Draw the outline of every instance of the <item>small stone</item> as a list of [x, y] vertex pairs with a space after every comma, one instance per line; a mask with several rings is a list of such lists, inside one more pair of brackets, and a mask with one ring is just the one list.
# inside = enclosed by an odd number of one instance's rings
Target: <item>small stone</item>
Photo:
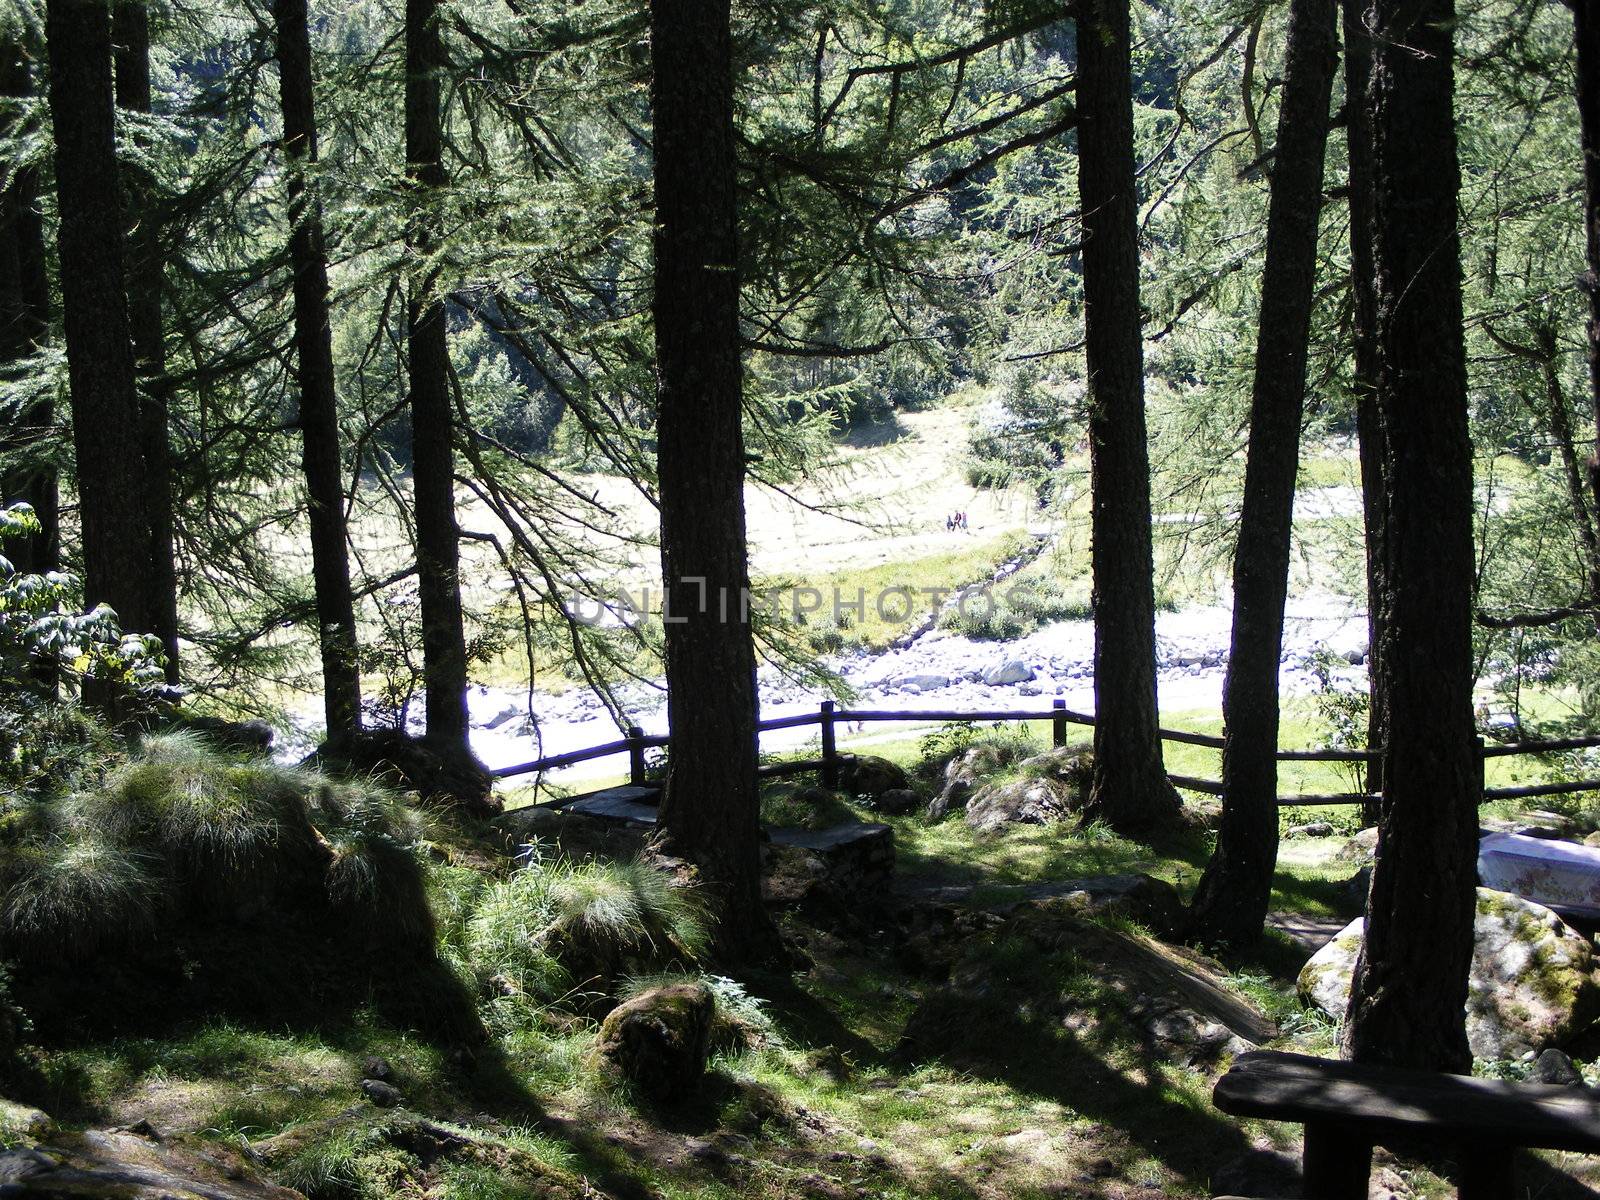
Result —
[[366, 1079], [361, 1082], [361, 1090], [368, 1100], [378, 1107], [391, 1108], [398, 1106], [402, 1101], [402, 1095], [393, 1085], [380, 1080]]
[[364, 1058], [362, 1065], [362, 1079], [367, 1080], [394, 1082], [394, 1072], [389, 1062], [381, 1056], [372, 1055]]
[[1571, 1058], [1561, 1050], [1552, 1047], [1544, 1050], [1535, 1061], [1529, 1080], [1536, 1082], [1567, 1087], [1582, 1087], [1585, 1079]]

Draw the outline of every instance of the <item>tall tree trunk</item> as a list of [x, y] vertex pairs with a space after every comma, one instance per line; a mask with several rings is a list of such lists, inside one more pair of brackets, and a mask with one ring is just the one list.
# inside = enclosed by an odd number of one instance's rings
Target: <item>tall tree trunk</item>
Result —
[[58, 241], [65, 338], [69, 370], [85, 600], [90, 607], [104, 602], [116, 611], [125, 630], [147, 632], [153, 627], [147, 582], [150, 536], [145, 501], [141, 427], [123, 276], [123, 230], [115, 140], [110, 7], [107, 0], [47, 0], [50, 109], [55, 137], [57, 190], [60, 214]]
[[662, 564], [667, 611], [665, 658], [671, 738], [668, 783], [659, 816], [658, 846], [695, 864], [716, 908], [716, 945], [721, 958], [741, 962], [772, 955], [778, 942], [761, 900], [755, 729], [758, 705], [753, 644], [745, 610], [748, 574], [743, 488], [745, 478], [729, 0], [653, 0], [650, 5], [656, 201], [654, 318], [657, 361], [657, 428]]
[[[1368, 603], [1368, 656], [1369, 697], [1367, 747], [1380, 750], [1387, 740], [1381, 657], [1384, 637], [1383, 534], [1386, 522], [1381, 432], [1377, 402], [1376, 284], [1372, 242], [1372, 176], [1370, 118], [1365, 105], [1371, 58], [1371, 36], [1364, 23], [1366, 0], [1342, 0], [1345, 65], [1353, 320], [1353, 374], [1362, 487]], [[1371, 793], [1381, 789], [1381, 761], [1368, 765], [1363, 785]], [[1378, 805], [1363, 805], [1363, 823], [1370, 826], [1378, 821]]]
[[[1587, 338], [1592, 420], [1595, 427], [1595, 442], [1588, 464], [1588, 478], [1596, 509], [1600, 514], [1600, 0], [1567, 0], [1573, 12], [1577, 62], [1576, 89], [1584, 167], [1586, 249], [1588, 269], [1583, 279], [1589, 302]], [[1596, 593], [1600, 596], [1600, 578], [1592, 582]]]
[[[38, 209], [39, 181], [35, 166], [15, 163], [8, 165], [0, 179], [0, 361], [13, 362], [31, 355], [46, 339], [50, 301], [42, 220]], [[56, 472], [38, 468], [12, 473], [0, 482], [0, 500], [6, 503], [21, 501], [32, 505], [41, 527], [40, 533], [9, 547], [7, 552], [21, 572], [42, 573], [59, 568], [59, 522]], [[0, 96], [24, 101], [33, 95], [33, 81], [20, 43], [0, 39]], [[10, 442], [19, 446], [45, 436], [54, 420], [53, 405], [47, 400], [23, 413]]]
[[1153, 560], [1144, 396], [1130, 56], [1129, 0], [1083, 0], [1078, 40], [1079, 185], [1083, 222], [1083, 273], [1086, 353], [1090, 408], [1096, 715], [1093, 782], [1086, 813], [1129, 835], [1151, 835], [1176, 823], [1181, 802], [1166, 777], [1159, 735], [1154, 632]]
[[1357, 963], [1344, 1039], [1352, 1058], [1463, 1072], [1471, 1066], [1463, 1017], [1473, 940], [1480, 768], [1472, 712], [1471, 595], [1474, 575], [1471, 449], [1468, 426], [1457, 210], [1459, 179], [1453, 109], [1453, 0], [1375, 0], [1372, 67], [1368, 90], [1373, 174], [1372, 226], [1377, 300], [1378, 393], [1387, 512], [1383, 570], [1385, 627], [1381, 659], [1389, 722], [1377, 853], [1368, 901], [1365, 942]]
[[305, 168], [317, 161], [317, 134], [306, 0], [274, 0], [285, 152], [289, 167], [287, 180], [291, 262], [294, 274], [294, 311], [302, 459], [309, 509], [310, 540], [324, 690], [324, 706], [329, 742], [337, 746], [360, 731], [360, 684], [357, 635], [349, 567], [335, 379], [328, 300], [329, 285], [320, 204], [305, 180]]
[[[454, 499], [453, 427], [446, 320], [443, 303], [430, 295], [435, 281], [433, 269], [418, 267], [411, 281], [407, 308], [410, 402], [413, 430], [413, 482], [424, 666], [426, 726], [429, 739], [464, 750], [468, 746], [467, 669], [459, 573], [459, 538]], [[436, 192], [445, 187], [440, 80], [446, 63], [436, 0], [406, 0], [405, 157], [417, 204], [407, 231], [407, 248], [416, 263], [427, 263], [440, 242], [429, 208]]]
[[[166, 655], [165, 673], [169, 684], [179, 680], [177, 586], [174, 541], [173, 488], [162, 301], [164, 274], [155, 180], [139, 169], [124, 167], [122, 183], [128, 235], [125, 259], [129, 322], [137, 375], [142, 381], [139, 399], [146, 511], [151, 529], [147, 581], [150, 593], [151, 632], [161, 639]], [[149, 30], [146, 0], [116, 0], [113, 11], [114, 72], [116, 102], [124, 111], [149, 115], [152, 98], [149, 61]]]
[[1318, 242], [1329, 104], [1336, 62], [1336, 0], [1291, 0], [1284, 83], [1272, 177], [1245, 482], [1235, 558], [1232, 639], [1224, 690], [1223, 806], [1217, 848], [1201, 880], [1192, 908], [1193, 929], [1207, 941], [1238, 946], [1257, 940], [1263, 928], [1276, 861], [1279, 824], [1276, 759], [1279, 721], [1279, 664], [1288, 579], [1292, 519], [1312, 310], [1317, 277]]

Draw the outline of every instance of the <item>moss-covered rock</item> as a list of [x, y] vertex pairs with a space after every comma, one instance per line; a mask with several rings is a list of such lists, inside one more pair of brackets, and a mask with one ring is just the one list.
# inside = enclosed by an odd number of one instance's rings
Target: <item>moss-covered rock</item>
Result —
[[841, 783], [845, 791], [858, 796], [874, 798], [886, 792], [909, 788], [909, 779], [904, 769], [890, 760], [878, 756], [864, 755], [850, 757], [844, 761], [841, 772]]
[[[1468, 1040], [1476, 1058], [1509, 1059], [1565, 1042], [1600, 1015], [1600, 981], [1593, 947], [1549, 909], [1512, 893], [1478, 888], [1474, 952], [1466, 1011]], [[1352, 922], [1306, 962], [1297, 983], [1302, 1001], [1341, 1019], [1346, 1008], [1363, 930], [1362, 918]]]
[[707, 987], [694, 981], [653, 988], [614, 1008], [602, 1024], [594, 1053], [595, 1065], [622, 1078], [652, 1100], [672, 1104], [693, 1096], [704, 1075], [716, 1009], [715, 997]]

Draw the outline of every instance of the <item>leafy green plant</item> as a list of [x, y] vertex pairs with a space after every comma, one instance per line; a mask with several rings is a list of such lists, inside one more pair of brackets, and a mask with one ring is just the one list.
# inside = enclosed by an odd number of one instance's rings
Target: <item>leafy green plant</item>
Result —
[[[102, 604], [87, 612], [76, 612], [73, 605], [82, 588], [76, 576], [62, 572], [35, 574], [18, 572], [10, 560], [0, 555], [0, 692], [36, 690], [42, 678], [51, 678], [75, 687], [87, 678], [116, 682], [131, 689], [161, 683], [163, 658], [159, 639], [122, 629], [114, 611]], [[15, 504], [0, 510], [0, 547], [10, 540], [40, 533], [40, 523], [29, 504]]]

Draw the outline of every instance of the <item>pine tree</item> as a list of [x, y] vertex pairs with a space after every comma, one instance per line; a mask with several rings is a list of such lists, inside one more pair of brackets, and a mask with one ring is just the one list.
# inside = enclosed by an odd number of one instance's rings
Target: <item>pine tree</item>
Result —
[[745, 469], [732, 75], [729, 0], [654, 0], [650, 5], [655, 167], [655, 287], [653, 305], [657, 362], [657, 441], [669, 720], [669, 773], [659, 817], [658, 847], [694, 863], [717, 908], [715, 943], [721, 957], [735, 962], [772, 957], [778, 941], [761, 900], [756, 755], [757, 698], [755, 656], [744, 605], [749, 583], [743, 493]]
[[302, 465], [306, 489], [328, 741], [337, 745], [359, 732], [361, 698], [357, 635], [349, 568], [341, 448], [328, 296], [329, 288], [321, 206], [304, 175], [317, 161], [317, 136], [306, 0], [275, 0], [274, 7], [284, 131], [284, 151], [289, 161], [288, 190], [291, 265], [294, 275], [294, 310]]
[[1181, 803], [1166, 775], [1158, 730], [1149, 457], [1146, 439], [1128, 0], [1086, 0], [1080, 9], [1078, 84], [1079, 188], [1082, 214], [1085, 347], [1090, 413], [1096, 712], [1093, 783], [1086, 813], [1125, 833], [1149, 837], [1175, 824]]
[[1278, 138], [1274, 152], [1246, 471], [1235, 555], [1232, 639], [1224, 691], [1223, 805], [1216, 850], [1199, 885], [1191, 913], [1195, 933], [1208, 942], [1238, 945], [1257, 940], [1263, 928], [1277, 856], [1279, 822], [1276, 761], [1279, 721], [1279, 669], [1313, 302], [1317, 283], [1318, 243], [1329, 105], [1336, 62], [1335, 0], [1291, 0]]
[[1377, 0], [1370, 12], [1375, 34], [1367, 94], [1373, 187], [1371, 221], [1376, 300], [1377, 404], [1382, 440], [1385, 526], [1383, 535], [1384, 641], [1380, 658], [1388, 724], [1377, 852], [1368, 900], [1365, 941], [1357, 963], [1343, 1041], [1352, 1058], [1463, 1072], [1472, 1064], [1463, 1023], [1474, 928], [1480, 772], [1472, 709], [1471, 605], [1475, 574], [1471, 445], [1469, 440], [1457, 204], [1460, 183], [1453, 106], [1453, 0]]
[[49, 0], [47, 7], [50, 109], [55, 139], [56, 182], [60, 214], [58, 242], [65, 339], [69, 371], [85, 601], [90, 607], [104, 602], [116, 611], [124, 630], [146, 632], [154, 626], [148, 583], [150, 528], [145, 509], [143, 443], [123, 274], [123, 228], [115, 137], [110, 6], [106, 0]]
[[413, 443], [413, 477], [418, 579], [421, 608], [427, 737], [441, 745], [466, 751], [468, 729], [466, 652], [459, 574], [459, 532], [455, 512], [454, 421], [450, 390], [450, 365], [444, 302], [431, 293], [437, 278], [430, 261], [441, 240], [428, 209], [448, 182], [443, 163], [441, 78], [447, 66], [437, 0], [407, 0], [405, 28], [405, 154], [414, 203], [406, 234], [408, 254], [415, 264], [407, 296], [407, 349]]

